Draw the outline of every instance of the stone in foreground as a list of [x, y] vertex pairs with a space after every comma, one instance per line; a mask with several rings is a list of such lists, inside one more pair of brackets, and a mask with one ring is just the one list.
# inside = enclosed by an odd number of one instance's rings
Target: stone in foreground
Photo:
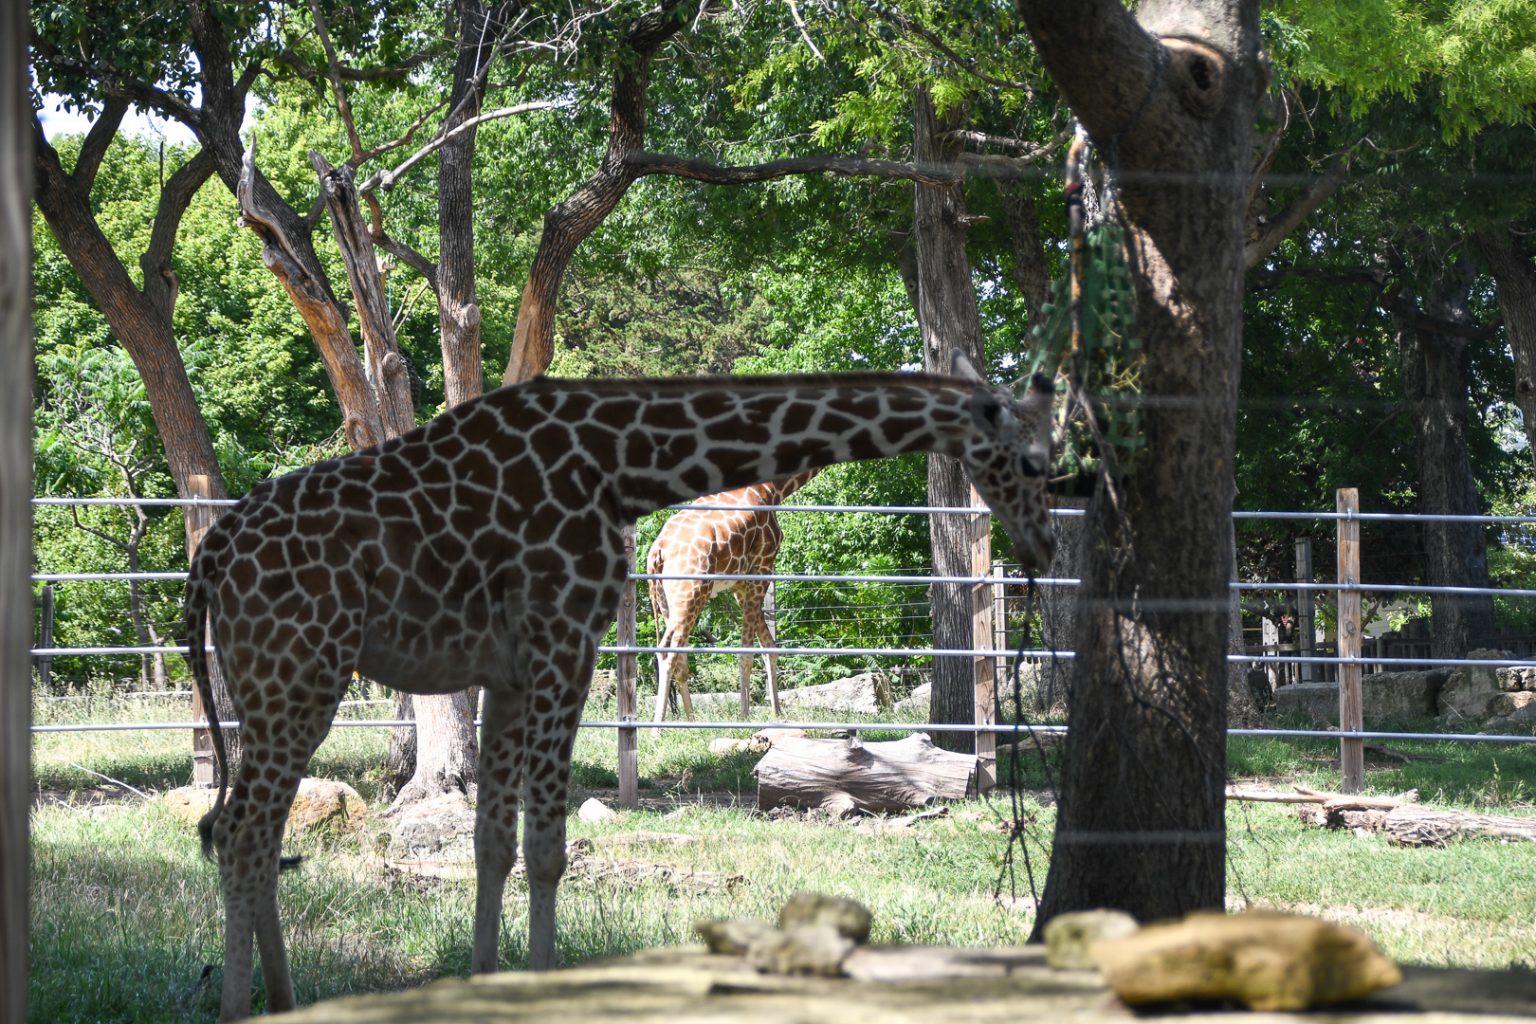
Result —
[[779, 927], [786, 931], [802, 926], [827, 925], [855, 944], [862, 944], [868, 941], [872, 925], [872, 913], [865, 907], [853, 899], [806, 891], [795, 894], [780, 912]]
[[[355, 789], [344, 782], [306, 777], [301, 782], [287, 819], [283, 838], [291, 840], [301, 835], [325, 835], [340, 839], [355, 834], [363, 828], [367, 818], [367, 804]], [[189, 786], [168, 791], [162, 798], [167, 809], [178, 818], [194, 824], [211, 809], [217, 793], [213, 788]]]
[[1093, 957], [1108, 984], [1122, 1001], [1134, 1005], [1191, 1001], [1236, 1001], [1255, 1011], [1298, 1010], [1357, 999], [1402, 981], [1401, 971], [1360, 930], [1306, 916], [1260, 910], [1230, 916], [1219, 912], [1195, 913], [1178, 922], [1150, 925], [1125, 938], [1101, 941], [1093, 946]]
[[1124, 938], [1135, 933], [1139, 926], [1131, 915], [1118, 910], [1100, 909], [1062, 914], [1051, 919], [1044, 929], [1048, 965], [1060, 969], [1090, 969], [1096, 966], [1091, 954], [1092, 946], [1101, 940]]

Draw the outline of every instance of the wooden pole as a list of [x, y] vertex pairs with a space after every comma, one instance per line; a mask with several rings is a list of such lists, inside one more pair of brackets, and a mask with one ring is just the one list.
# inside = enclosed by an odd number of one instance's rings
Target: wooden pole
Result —
[[[192, 786], [211, 788], [216, 784], [216, 767], [212, 731], [201, 725], [193, 728], [192, 743]], [[190, 565], [200, 543], [216, 518], [210, 506], [192, 505], [187, 507], [188, 527], [188, 561]], [[211, 481], [207, 475], [197, 474], [189, 477], [188, 485], [192, 497], [204, 500], [211, 499]], [[193, 686], [191, 702], [191, 721], [204, 724], [207, 714], [199, 689]]]
[[[43, 587], [41, 598], [41, 613], [40, 646], [44, 648], [53, 648], [55, 608], [55, 594], [52, 584], [48, 584]], [[36, 659], [36, 665], [39, 687], [45, 694], [51, 686], [51, 656], [45, 655]]]
[[[621, 653], [617, 657], [616, 676], [617, 714], [622, 724], [617, 731], [619, 792], [617, 801], [622, 808], [638, 808], [638, 733], [635, 727], [637, 704], [636, 686], [637, 660], [633, 653]], [[636, 641], [637, 587], [632, 575], [625, 582], [620, 604], [616, 640], [619, 647], [633, 646]], [[626, 565], [631, 571], [635, 564], [635, 528], [630, 524], [623, 531]]]
[[[1338, 653], [1341, 659], [1359, 659], [1361, 652], [1361, 592], [1351, 586], [1360, 583], [1360, 550], [1358, 489], [1342, 488], [1337, 491], [1337, 510], [1348, 517], [1337, 521], [1338, 582], [1349, 588], [1338, 591]], [[1363, 725], [1363, 705], [1360, 663], [1341, 661], [1339, 674], [1340, 730], [1359, 732]], [[1364, 784], [1363, 741], [1358, 738], [1341, 738], [1341, 792], [1348, 794], [1361, 792]]]
[[[1315, 649], [1315, 604], [1313, 592], [1301, 589], [1298, 593], [1297, 635], [1299, 652], [1304, 658], [1313, 656]], [[1295, 541], [1297, 582], [1310, 584], [1313, 580], [1312, 546], [1310, 538], [1302, 537]], [[1308, 662], [1302, 662], [1299, 667], [1299, 678], [1303, 683], [1314, 680], [1314, 666]]]
[[[996, 656], [989, 655], [974, 657], [975, 696], [975, 722], [979, 725], [991, 725], [996, 723]], [[972, 586], [972, 649], [980, 650], [991, 649], [994, 643], [993, 624], [994, 586], [989, 583], [979, 583]], [[970, 569], [973, 576], [987, 576], [992, 568], [991, 519], [989, 513], [971, 516]], [[996, 733], [988, 731], [977, 733], [975, 742], [977, 794], [989, 792], [996, 784]], [[971, 491], [971, 505], [985, 507], [974, 487]]]
[[27, 65], [28, 7], [20, 3], [4, 5], [0, 20], [0, 92], [0, 1021], [20, 1022], [28, 1020], [29, 825], [31, 690], [30, 642], [33, 634], [32, 565], [32, 431], [31, 186], [33, 154]]

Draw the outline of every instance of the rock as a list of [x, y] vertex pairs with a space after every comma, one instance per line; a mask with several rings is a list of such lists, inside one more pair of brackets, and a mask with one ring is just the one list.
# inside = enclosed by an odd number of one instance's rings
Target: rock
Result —
[[780, 691], [779, 696], [783, 707], [813, 708], [833, 712], [876, 714], [893, 706], [889, 684], [884, 675], [876, 672], [865, 672], [825, 684]]
[[[1489, 703], [1501, 692], [1497, 668], [1469, 664], [1461, 666], [1450, 672], [1448, 679], [1439, 696], [1438, 712], [1451, 723], [1464, 722], [1480, 723], [1490, 717]], [[1468, 659], [1509, 658], [1507, 653], [1480, 649], [1467, 654]]]
[[[285, 839], [311, 834], [342, 838], [355, 834], [364, 827], [367, 817], [367, 805], [354, 788], [340, 781], [306, 778], [301, 782], [285, 828]], [[178, 818], [194, 824], [212, 808], [218, 792], [216, 788], [182, 787], [166, 793], [162, 799], [167, 810]]]
[[779, 927], [787, 932], [799, 926], [826, 925], [833, 927], [839, 934], [857, 944], [868, 942], [872, 924], [872, 913], [857, 901], [847, 898], [807, 891], [795, 894], [780, 912]]
[[775, 941], [780, 931], [765, 922], [753, 920], [724, 920], [702, 919], [695, 923], [695, 930], [703, 939], [710, 952], [716, 954], [744, 956], [754, 944], [765, 941]]
[[[1363, 717], [1366, 722], [1378, 722], [1409, 718], [1423, 718], [1437, 713], [1439, 699], [1447, 683], [1448, 673], [1444, 670], [1435, 670], [1371, 674], [1364, 677], [1361, 684]], [[1274, 694], [1276, 712], [1298, 714], [1317, 723], [1337, 724], [1339, 712], [1338, 684], [1334, 682], [1311, 682], [1281, 686]]]
[[749, 947], [746, 954], [747, 963], [762, 973], [834, 977], [843, 975], [842, 964], [855, 949], [855, 943], [841, 934], [830, 924], [807, 924], [784, 930], [774, 929]]
[[392, 832], [385, 854], [386, 864], [394, 869], [425, 877], [474, 877], [474, 845], [475, 815], [463, 793], [449, 792], [404, 807]]
[[367, 811], [366, 804], [356, 790], [345, 783], [333, 780], [306, 778], [301, 781], [295, 801], [289, 813], [285, 833], [288, 838], [308, 834], [323, 834], [339, 837], [353, 834], [361, 830], [366, 823]]
[[1521, 691], [1536, 691], [1536, 668], [1530, 667], [1508, 667], [1497, 669], [1496, 674], [1497, 683], [1500, 690], [1508, 692]]
[[1446, 684], [1449, 673], [1443, 669], [1373, 674], [1362, 679], [1363, 714], [1368, 721], [1377, 721], [1431, 716], [1437, 713], [1439, 694]]
[[926, 715], [930, 709], [931, 701], [931, 683], [923, 683], [915, 688], [909, 696], [895, 703], [894, 710], [904, 712], [915, 712]]
[[1135, 933], [1139, 926], [1135, 919], [1128, 914], [1117, 910], [1099, 909], [1088, 911], [1061, 914], [1050, 920], [1044, 930], [1048, 965], [1058, 969], [1089, 969], [1097, 965], [1089, 953], [1093, 945], [1102, 939], [1120, 939]]
[[590, 823], [604, 822], [613, 820], [617, 817], [616, 813], [601, 801], [594, 797], [586, 800], [579, 808], [577, 814], [579, 820]]
[[1363, 933], [1353, 928], [1309, 917], [1257, 909], [1232, 916], [1218, 912], [1197, 912], [1178, 922], [1150, 925], [1125, 938], [1101, 940], [1092, 947], [1093, 959], [1120, 1000], [1133, 1005], [1179, 1001], [1237, 1001], [1255, 1011], [1297, 1010], [1356, 999], [1402, 981], [1401, 971]]
[[1277, 713], [1298, 715], [1311, 722], [1322, 724], [1336, 723], [1339, 715], [1339, 699], [1337, 682], [1307, 682], [1278, 687], [1274, 694], [1275, 709]]
[[1516, 715], [1536, 704], [1536, 691], [1501, 692], [1491, 699], [1488, 706], [1491, 714], [1498, 717], [1507, 717]]

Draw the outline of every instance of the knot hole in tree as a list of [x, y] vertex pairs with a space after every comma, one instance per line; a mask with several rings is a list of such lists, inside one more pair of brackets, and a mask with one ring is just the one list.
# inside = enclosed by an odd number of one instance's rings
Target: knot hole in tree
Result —
[[1162, 41], [1168, 50], [1170, 57], [1169, 75], [1175, 91], [1186, 108], [1197, 117], [1209, 118], [1222, 106], [1228, 59], [1219, 51], [1205, 43], [1182, 37], [1164, 37]]

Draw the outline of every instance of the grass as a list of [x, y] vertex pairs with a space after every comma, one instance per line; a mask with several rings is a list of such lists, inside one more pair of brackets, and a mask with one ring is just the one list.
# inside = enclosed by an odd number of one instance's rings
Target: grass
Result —
[[[949, 816], [898, 829], [875, 819], [838, 823], [815, 817], [772, 818], [754, 813], [750, 755], [710, 756], [707, 734], [677, 731], [641, 738], [641, 768], [647, 807], [601, 825], [570, 819], [570, 837], [598, 841], [589, 866], [627, 862], [623, 877], [575, 864], [561, 890], [559, 942], [565, 964], [691, 939], [693, 920], [703, 916], [771, 916], [795, 890], [813, 888], [854, 896], [875, 909], [875, 941], [980, 945], [1021, 943], [1033, 922], [1029, 901], [993, 900], [1007, 839], [999, 821], [1010, 813], [1006, 799], [957, 803]], [[222, 922], [215, 869], [200, 857], [194, 830], [162, 808], [90, 773], [105, 774], [149, 793], [186, 783], [189, 772], [185, 732], [39, 735], [34, 751], [32, 1013], [36, 1021], [206, 1021], [216, 1016]], [[1363, 928], [1400, 961], [1447, 965], [1536, 968], [1536, 854], [1536, 843], [1463, 842], [1444, 849], [1399, 849], [1380, 839], [1304, 828], [1289, 807], [1235, 803], [1229, 806], [1229, 892], [1233, 899], [1327, 914]], [[284, 918], [301, 1002], [354, 992], [402, 988], [468, 970], [473, 883], [402, 877], [382, 866], [385, 823], [374, 820], [359, 841], [303, 843], [306, 864], [281, 883]], [[1368, 786], [1379, 793], [1419, 788], [1426, 803], [1530, 814], [1536, 773], [1536, 749], [1442, 742], [1393, 745], [1435, 759], [1406, 762], [1368, 757]], [[1337, 787], [1336, 745], [1239, 737], [1229, 747], [1231, 776], [1271, 786]], [[372, 798], [386, 738], [382, 729], [337, 729], [317, 756], [313, 774], [346, 779]], [[577, 740], [572, 804], [614, 785], [612, 731], [587, 730]], [[53, 704], [39, 708], [39, 721], [75, 717], [151, 720], [181, 715], [136, 700], [61, 711]], [[506, 901], [502, 961], [514, 969], [525, 961], [526, 889], [515, 877]], [[1030, 847], [1038, 879], [1042, 875], [1054, 812], [1026, 796], [1037, 842]], [[693, 837], [684, 845], [603, 846], [604, 835], [644, 830]], [[1026, 792], [1044, 787], [1043, 769], [1033, 759], [1024, 764]], [[609, 718], [613, 709], [592, 708], [589, 718]]]

